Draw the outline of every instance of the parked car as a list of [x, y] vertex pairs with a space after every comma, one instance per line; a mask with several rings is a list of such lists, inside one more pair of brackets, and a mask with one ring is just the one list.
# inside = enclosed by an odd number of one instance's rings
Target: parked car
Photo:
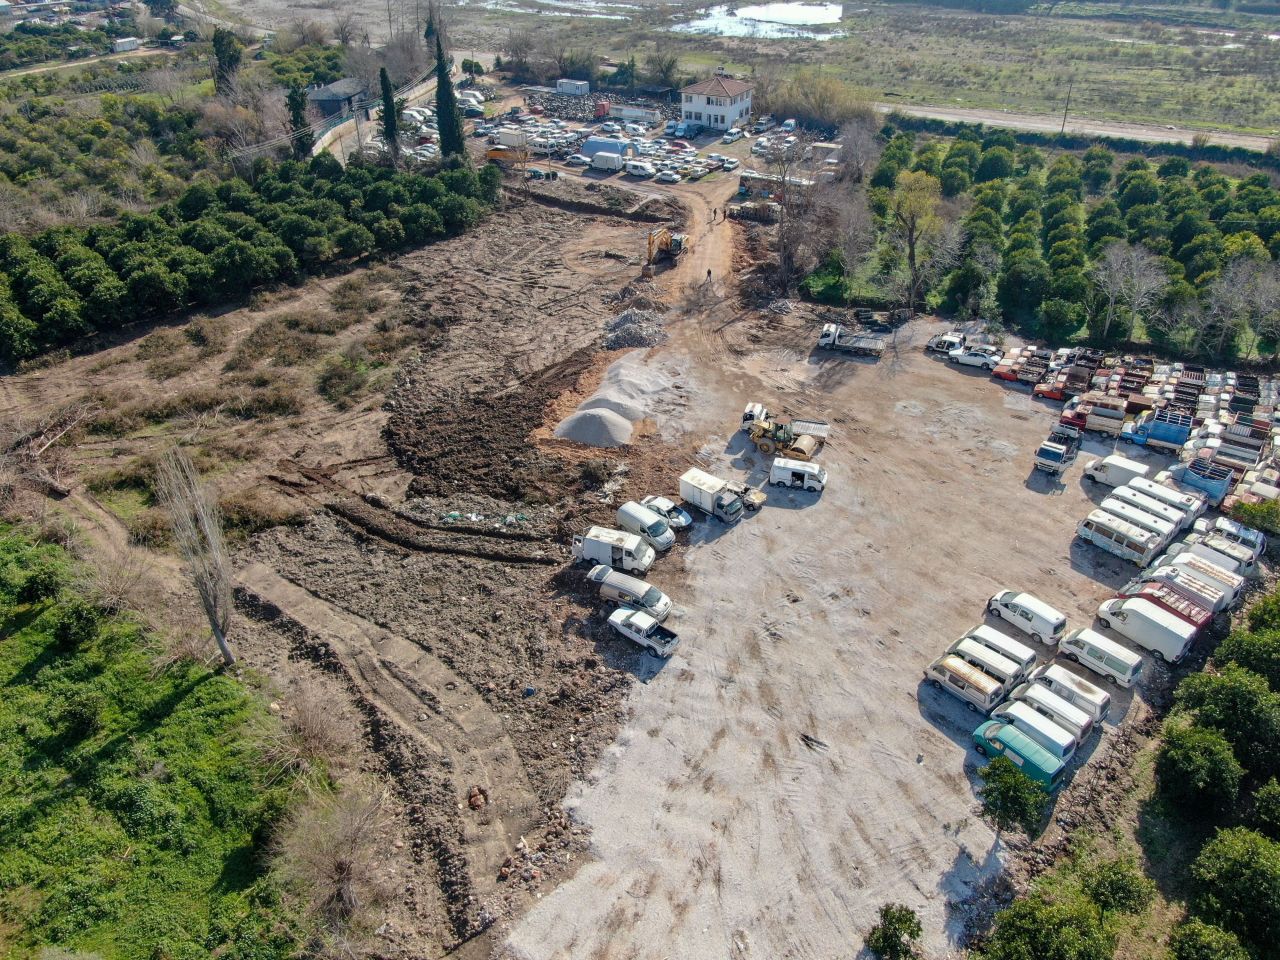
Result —
[[721, 139], [723, 143], [728, 144], [734, 143], [743, 138], [744, 134], [742, 130], [738, 128], [732, 128], [725, 133]]
[[566, 158], [564, 162], [568, 165], [573, 166], [589, 166], [591, 163], [591, 158], [581, 154], [573, 154]]
[[664, 135], [669, 136], [673, 135], [678, 125], [678, 121], [674, 120], [668, 120], [664, 126]]
[[603, 599], [612, 601], [622, 606], [645, 611], [659, 622], [664, 621], [670, 613], [672, 605], [670, 598], [660, 590], [645, 581], [620, 572], [603, 563], [592, 568], [587, 575], [587, 580], [597, 585], [599, 594]]
[[727, 172], [735, 169], [740, 165], [740, 161], [735, 158], [727, 158], [723, 163], [723, 167]]
[[682, 177], [671, 169], [663, 169], [656, 175], [655, 180], [662, 183], [673, 184], [682, 182]]
[[1031, 594], [1012, 590], [1002, 590], [988, 599], [987, 610], [992, 616], [1007, 621], [1029, 635], [1038, 643], [1055, 644], [1064, 633], [1067, 619], [1065, 615]]
[[672, 498], [651, 495], [644, 498], [640, 503], [662, 517], [673, 530], [688, 528], [693, 522], [692, 516], [675, 502]]
[[642, 611], [621, 607], [611, 614], [608, 621], [610, 626], [622, 636], [650, 650], [660, 657], [669, 658], [678, 644], [678, 636], [672, 631], [664, 627], [651, 615]]
[[780, 128], [783, 131], [789, 133], [797, 129], [798, 124], [796, 119], [791, 118], [783, 121]]
[[599, 128], [600, 132], [608, 134], [616, 134], [622, 132], [622, 128], [617, 124], [610, 122], [604, 122]]
[[949, 351], [948, 355], [950, 363], [980, 367], [989, 371], [994, 369], [998, 364], [1002, 354], [998, 347], [982, 345], [968, 345]]

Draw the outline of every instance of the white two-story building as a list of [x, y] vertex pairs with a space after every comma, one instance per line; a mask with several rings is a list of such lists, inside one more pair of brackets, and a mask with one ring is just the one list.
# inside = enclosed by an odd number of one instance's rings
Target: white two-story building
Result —
[[725, 76], [716, 76], [682, 89], [682, 119], [687, 122], [694, 122], [710, 129], [723, 131], [738, 126], [745, 126], [751, 114], [752, 84]]

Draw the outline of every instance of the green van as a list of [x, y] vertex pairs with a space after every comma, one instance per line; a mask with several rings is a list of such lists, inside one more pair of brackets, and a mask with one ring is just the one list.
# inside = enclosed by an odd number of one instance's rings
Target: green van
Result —
[[973, 733], [973, 740], [978, 754], [991, 757], [1006, 756], [1023, 772], [1050, 791], [1059, 786], [1066, 768], [1066, 764], [1012, 725], [998, 720], [990, 720], [981, 724]]

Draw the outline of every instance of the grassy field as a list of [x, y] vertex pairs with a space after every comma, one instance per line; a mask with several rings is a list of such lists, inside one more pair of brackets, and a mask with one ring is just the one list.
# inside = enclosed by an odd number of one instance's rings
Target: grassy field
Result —
[[294, 955], [298, 930], [280, 909], [280, 893], [266, 868], [265, 837], [290, 795], [290, 777], [273, 776], [261, 752], [268, 717], [263, 701], [240, 681], [188, 662], [157, 674], [150, 640], [127, 618], [110, 618], [71, 592], [75, 573], [63, 552], [0, 530], [0, 788], [0, 956], [26, 958], [49, 946], [93, 953], [103, 958], [185, 957], [266, 958]]
[[[869, 4], [840, 24], [845, 36], [830, 40], [770, 40], [700, 36], [672, 32], [668, 28], [686, 17], [667, 8], [642, 10], [627, 22], [585, 18], [557, 19], [570, 44], [622, 59], [635, 53], [639, 61], [658, 44], [679, 55], [686, 66], [705, 68], [724, 62], [732, 69], [782, 70], [817, 64], [886, 101], [1040, 113], [1061, 112], [1070, 83], [1072, 113], [1102, 119], [1144, 121], [1280, 135], [1280, 42], [1266, 37], [1280, 30], [1271, 20], [1208, 7], [1083, 4], [1052, 7], [1052, 14], [988, 15], [936, 7], [902, 4]], [[466, 35], [499, 43], [508, 27], [534, 24], [538, 19], [523, 14], [455, 7]]]

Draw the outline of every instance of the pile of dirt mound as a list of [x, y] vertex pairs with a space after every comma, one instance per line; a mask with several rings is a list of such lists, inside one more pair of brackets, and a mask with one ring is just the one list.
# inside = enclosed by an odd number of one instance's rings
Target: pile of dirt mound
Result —
[[630, 441], [633, 429], [631, 421], [610, 409], [596, 407], [580, 410], [566, 418], [555, 428], [554, 435], [559, 438], [596, 447], [616, 447], [624, 445]]
[[656, 346], [667, 339], [660, 315], [654, 311], [631, 307], [605, 323], [606, 334], [605, 341], [606, 350], [625, 349]]

